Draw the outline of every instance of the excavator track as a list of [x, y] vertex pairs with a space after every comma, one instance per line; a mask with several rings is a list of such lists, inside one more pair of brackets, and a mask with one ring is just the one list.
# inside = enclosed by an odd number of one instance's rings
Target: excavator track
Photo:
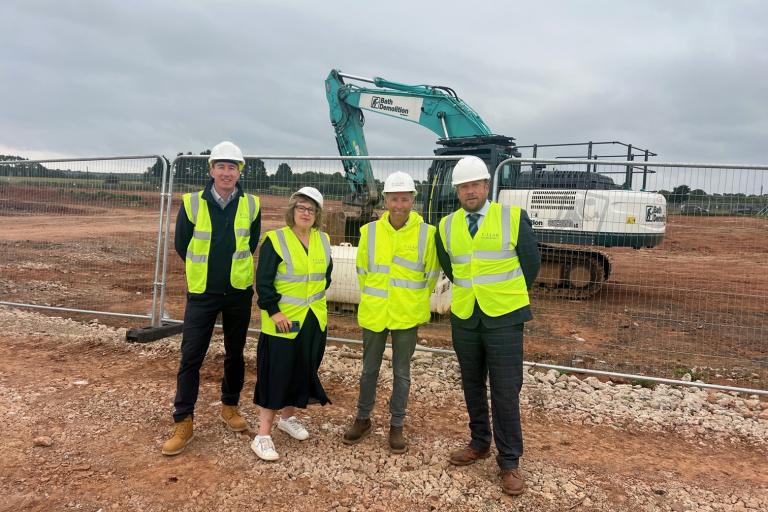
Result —
[[562, 247], [545, 244], [540, 244], [541, 262], [541, 269], [532, 290], [535, 296], [540, 296], [573, 300], [583, 300], [591, 298], [599, 292], [610, 275], [611, 269], [611, 263], [608, 255], [602, 252], [586, 249], [578, 249]]

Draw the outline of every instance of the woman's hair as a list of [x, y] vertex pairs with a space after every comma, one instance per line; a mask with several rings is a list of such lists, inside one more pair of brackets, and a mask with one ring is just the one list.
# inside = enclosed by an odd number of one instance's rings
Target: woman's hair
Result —
[[298, 201], [302, 200], [309, 203], [315, 207], [315, 219], [312, 227], [320, 230], [322, 225], [322, 208], [312, 199], [306, 196], [298, 194], [290, 199], [285, 214], [285, 221], [288, 226], [292, 228], [295, 224], [294, 219], [294, 212]]

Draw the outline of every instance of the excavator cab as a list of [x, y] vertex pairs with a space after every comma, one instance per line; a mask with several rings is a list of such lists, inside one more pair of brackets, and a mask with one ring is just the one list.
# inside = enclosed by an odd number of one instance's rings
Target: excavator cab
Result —
[[436, 226], [438, 225], [441, 218], [459, 207], [458, 199], [455, 190], [451, 185], [451, 175], [456, 163], [454, 160], [434, 160], [428, 171], [427, 190], [428, 198], [424, 202], [424, 210], [422, 215], [427, 222]]
[[[500, 162], [514, 156], [521, 156], [518, 152], [514, 150], [514, 139], [510, 137], [495, 135], [489, 136], [477, 136], [438, 140], [438, 144], [444, 146], [434, 150], [435, 156], [476, 156], [484, 160], [489, 169], [491, 176], [491, 190], [493, 190], [497, 181], [502, 186], [509, 188], [514, 186], [519, 176], [519, 165], [505, 165], [498, 177], [494, 175], [495, 169]], [[452, 181], [452, 173], [457, 160], [434, 160], [428, 171], [428, 196], [424, 203], [424, 209], [423, 216], [430, 224], [437, 225], [442, 217], [454, 211], [460, 207]]]

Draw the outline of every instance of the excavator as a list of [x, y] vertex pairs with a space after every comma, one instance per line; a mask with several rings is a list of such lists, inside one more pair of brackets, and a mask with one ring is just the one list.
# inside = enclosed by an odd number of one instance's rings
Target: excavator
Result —
[[[503, 204], [515, 204], [528, 212], [538, 239], [542, 256], [542, 267], [534, 289], [539, 293], [575, 300], [586, 299], [598, 293], [611, 274], [611, 261], [606, 253], [589, 247], [654, 247], [663, 241], [666, 224], [666, 199], [660, 194], [630, 189], [635, 166], [628, 166], [624, 186], [617, 186], [609, 176], [596, 172], [597, 164], [591, 164], [592, 172], [565, 170], [545, 171], [540, 164], [525, 166], [507, 159], [522, 156], [513, 137], [494, 134], [480, 116], [449, 87], [432, 85], [409, 85], [378, 78], [367, 78], [331, 70], [325, 82], [326, 96], [340, 156], [368, 156], [363, 128], [365, 120], [363, 111], [389, 116], [421, 125], [439, 136], [434, 154], [441, 157], [474, 155], [484, 160], [491, 174], [491, 198]], [[377, 218], [380, 197], [370, 160], [342, 160], [350, 188], [343, 201], [343, 209], [329, 228], [333, 242], [354, 241], [360, 226]], [[458, 208], [458, 200], [450, 181], [456, 159], [435, 159], [428, 168], [422, 216], [435, 226], [442, 217]]]

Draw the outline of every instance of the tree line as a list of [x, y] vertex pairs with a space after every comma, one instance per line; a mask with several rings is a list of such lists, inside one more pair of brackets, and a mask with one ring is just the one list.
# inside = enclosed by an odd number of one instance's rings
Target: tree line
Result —
[[715, 198], [757, 198], [764, 197], [756, 194], [734, 193], [718, 193], [710, 194], [701, 189], [692, 189], [687, 185], [683, 184], [673, 188], [673, 190], [659, 190], [658, 193], [664, 196], [668, 203], [681, 205], [690, 202], [699, 202]]
[[[325, 197], [340, 198], [349, 191], [349, 185], [342, 172], [326, 173], [315, 171], [294, 172], [289, 163], [283, 162], [278, 165], [274, 174], [268, 174], [266, 166], [263, 160], [258, 158], [246, 158], [246, 163], [240, 178], [240, 182], [245, 190], [269, 192], [277, 194], [285, 194], [304, 186], [310, 185], [316, 187]], [[175, 161], [174, 183], [201, 186], [209, 179], [207, 158], [184, 158], [193, 155], [179, 153]], [[161, 169], [159, 163], [148, 171], [156, 176], [160, 175]], [[209, 149], [200, 155], [211, 154]]]
[[[327, 173], [316, 171], [294, 172], [288, 163], [280, 163], [274, 174], [268, 174], [264, 160], [256, 158], [246, 158], [246, 164], [240, 179], [245, 190], [268, 192], [283, 194], [307, 185], [316, 186], [324, 196], [339, 198], [351, 191], [349, 183], [341, 172]], [[51, 178], [103, 178], [103, 173], [92, 173], [62, 169], [51, 169], [39, 163], [25, 163], [25, 158], [12, 155], [0, 155], [0, 161], [15, 161], [9, 165], [0, 165], [0, 176], [13, 176]], [[755, 200], [765, 199], [765, 196], [741, 193], [708, 193], [702, 189], [693, 189], [684, 183], [669, 190], [659, 190], [658, 193], [664, 196], [669, 204], [678, 205], [722, 198], [722, 200], [748, 198]], [[208, 181], [208, 163], [206, 158], [194, 157], [192, 152], [177, 154], [174, 180], [177, 184], [201, 186]], [[163, 163], [158, 160], [153, 166], [149, 167], [143, 175], [141, 179], [149, 184], [159, 184], [162, 177]], [[139, 175], [109, 175], [106, 179], [118, 180], [127, 178], [133, 182]], [[416, 184], [421, 198], [425, 197], [427, 183], [416, 180]], [[376, 179], [377, 187], [380, 193], [384, 184]], [[210, 149], [199, 153], [200, 156], [210, 155]], [[171, 162], [163, 156], [166, 166], [170, 168]]]

